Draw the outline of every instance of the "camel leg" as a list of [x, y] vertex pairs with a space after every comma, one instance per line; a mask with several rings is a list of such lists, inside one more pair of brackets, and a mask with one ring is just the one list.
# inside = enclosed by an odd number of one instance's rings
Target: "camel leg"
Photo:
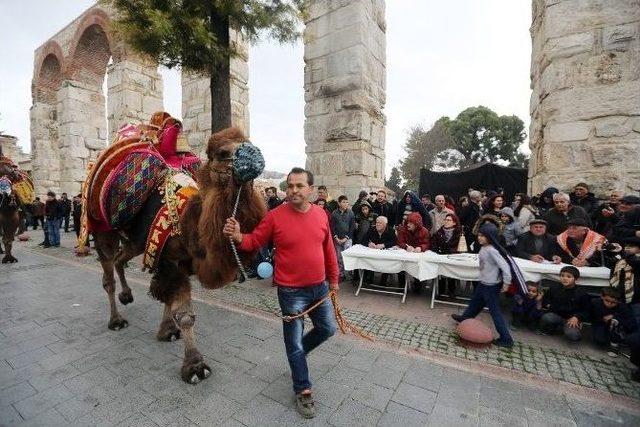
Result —
[[141, 251], [136, 251], [136, 248], [128, 245], [123, 245], [117, 253], [114, 260], [114, 266], [119, 278], [122, 289], [118, 296], [119, 301], [124, 305], [126, 305], [133, 302], [134, 300], [131, 289], [126, 280], [124, 266], [130, 260], [141, 253]]
[[174, 341], [180, 338], [181, 332], [173, 318], [170, 304], [165, 304], [164, 306], [163, 317], [156, 336], [159, 341]]
[[110, 306], [110, 319], [108, 323], [108, 328], [112, 330], [118, 330], [128, 326], [128, 322], [118, 312], [115, 297], [114, 259], [119, 247], [119, 238], [117, 234], [113, 233], [94, 233], [95, 245], [103, 271], [103, 287], [107, 293]]
[[196, 347], [194, 330], [195, 320], [195, 315], [191, 301], [191, 295], [190, 288], [184, 289], [176, 295], [171, 305], [171, 313], [176, 323], [180, 329], [184, 343], [185, 353], [181, 370], [181, 378], [186, 382], [192, 384], [196, 384], [210, 376], [211, 372], [211, 368], [204, 362], [203, 356]]
[[5, 215], [2, 222], [0, 226], [2, 229], [2, 241], [4, 246], [5, 254], [1, 261], [3, 264], [10, 263], [15, 263], [19, 261], [12, 254], [12, 246], [14, 239], [16, 231], [18, 227], [19, 218], [17, 212], [10, 216]]

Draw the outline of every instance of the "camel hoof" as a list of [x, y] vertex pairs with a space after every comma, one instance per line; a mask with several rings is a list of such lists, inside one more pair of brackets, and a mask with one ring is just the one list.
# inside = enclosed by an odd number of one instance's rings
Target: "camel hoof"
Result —
[[18, 261], [19, 260], [14, 257], [9, 255], [6, 255], [2, 260], [1, 262], [4, 264], [9, 263], [17, 263]]
[[126, 305], [133, 302], [134, 300], [133, 296], [132, 296], [131, 292], [120, 292], [118, 296], [119, 301], [124, 305]]
[[179, 339], [180, 339], [181, 335], [180, 330], [176, 328], [174, 329], [170, 329], [165, 331], [161, 330], [157, 335], [157, 339], [160, 341], [170, 342], [174, 342]]
[[126, 320], [122, 318], [117, 318], [115, 319], [111, 319], [109, 322], [108, 327], [110, 330], [114, 330], [117, 331], [121, 329], [125, 328], [129, 325], [127, 320]]
[[211, 369], [203, 360], [203, 356], [199, 353], [193, 353], [186, 356], [182, 368], [181, 376], [184, 381], [191, 384], [196, 384], [207, 378], [211, 375]]

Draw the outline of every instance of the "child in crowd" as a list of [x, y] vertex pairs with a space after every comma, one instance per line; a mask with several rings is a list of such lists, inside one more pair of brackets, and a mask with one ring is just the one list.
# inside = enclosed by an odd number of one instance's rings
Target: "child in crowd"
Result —
[[535, 282], [527, 282], [528, 293], [524, 296], [517, 294], [514, 297], [515, 304], [512, 311], [513, 326], [518, 327], [524, 325], [531, 329], [536, 329], [538, 325], [539, 320], [542, 315], [542, 300], [544, 293], [540, 288], [539, 284]]
[[621, 297], [621, 301], [628, 303], [637, 323], [640, 325], [640, 237], [631, 237], [624, 240], [624, 249], [623, 258], [617, 262], [611, 271], [610, 286], [618, 290]]
[[590, 299], [586, 292], [577, 286], [576, 282], [579, 278], [580, 274], [578, 268], [571, 266], [564, 266], [560, 272], [560, 283], [554, 283], [544, 295], [542, 301], [542, 309], [544, 312], [540, 319], [540, 326], [541, 330], [544, 334], [553, 335], [561, 326], [565, 338], [569, 341], [575, 342], [581, 340], [582, 336], [582, 322], [586, 320], [589, 316], [590, 306]]
[[591, 306], [592, 332], [594, 343], [602, 347], [607, 347], [611, 346], [615, 349], [621, 343], [625, 341], [626, 336], [635, 332], [638, 328], [636, 321], [631, 312], [628, 305], [621, 301], [621, 297], [619, 291], [613, 288], [603, 288], [601, 298], [593, 300]]
[[519, 223], [515, 220], [513, 210], [509, 207], [505, 207], [500, 210], [500, 218], [504, 225], [503, 231], [503, 235], [505, 242], [505, 247], [509, 253], [514, 253], [521, 230]]
[[514, 343], [500, 308], [499, 299], [500, 292], [506, 292], [512, 281], [512, 271], [521, 277], [514, 262], [503, 254], [505, 250], [498, 242], [498, 229], [494, 224], [487, 222], [480, 227], [477, 238], [478, 243], [481, 247], [478, 255], [480, 268], [479, 282], [469, 303], [462, 315], [452, 314], [452, 318], [459, 322], [476, 317], [484, 307], [488, 308], [496, 329], [500, 336], [493, 343], [498, 346], [505, 347], [513, 347]]

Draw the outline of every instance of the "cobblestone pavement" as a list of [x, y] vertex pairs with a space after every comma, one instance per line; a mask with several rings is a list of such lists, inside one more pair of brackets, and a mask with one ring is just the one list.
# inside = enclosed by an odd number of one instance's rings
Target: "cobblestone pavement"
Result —
[[[341, 337], [334, 338], [311, 355], [310, 367], [318, 404], [319, 417], [308, 422], [299, 418], [293, 408], [290, 382], [278, 321], [218, 306], [232, 304], [269, 312], [277, 309], [272, 291], [233, 285], [219, 291], [196, 291], [196, 298], [215, 301], [216, 306], [196, 302], [198, 344], [214, 374], [196, 387], [182, 383], [178, 377], [183, 343], [159, 343], [154, 336], [162, 307], [145, 296], [144, 278], [133, 263], [129, 270], [136, 303], [120, 309], [131, 325], [118, 333], [107, 330], [108, 308], [95, 258], [71, 258], [65, 250], [32, 251], [17, 245], [18, 265], [0, 265], [0, 425], [280, 425], [525, 425], [640, 425], [637, 401], [605, 392], [615, 390], [606, 379], [612, 378], [624, 394], [635, 396], [633, 387], [625, 387], [615, 376], [628, 376], [628, 369], [621, 360], [602, 366], [602, 362], [523, 345], [511, 352], [460, 348], [448, 330], [347, 309], [348, 318], [381, 341], [395, 344], [399, 348]], [[571, 370], [576, 378], [587, 378], [594, 389], [567, 386], [571, 379], [554, 380], [554, 371], [566, 376]], [[449, 363], [434, 362], [428, 355], [442, 356]], [[509, 371], [491, 366], [505, 366], [515, 371]], [[418, 350], [409, 354], [398, 348]], [[535, 381], [541, 374], [547, 382]]]

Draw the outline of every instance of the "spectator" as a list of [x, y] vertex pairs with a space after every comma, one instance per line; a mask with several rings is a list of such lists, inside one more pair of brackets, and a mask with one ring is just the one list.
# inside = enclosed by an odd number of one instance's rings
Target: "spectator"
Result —
[[569, 341], [575, 342], [581, 340], [582, 335], [581, 331], [583, 322], [588, 319], [590, 307], [590, 299], [586, 292], [579, 288], [576, 282], [580, 275], [579, 270], [573, 266], [564, 266], [560, 272], [560, 283], [554, 283], [544, 295], [542, 302], [542, 308], [544, 312], [540, 319], [540, 328], [544, 334], [552, 335], [560, 328], [562, 328], [564, 337]]
[[530, 222], [537, 216], [538, 210], [532, 205], [530, 198], [526, 194], [522, 193], [517, 193], [514, 200], [513, 207], [514, 217], [515, 217], [520, 228], [522, 233], [528, 230]]
[[617, 220], [613, 226], [610, 238], [612, 242], [620, 243], [629, 237], [640, 237], [640, 197], [632, 195], [626, 195], [621, 200], [618, 208], [620, 213]]
[[548, 261], [552, 261], [555, 263], [561, 263], [561, 257], [555, 254], [556, 244], [556, 237], [548, 234], [546, 229], [547, 225], [546, 221], [542, 219], [535, 219], [529, 223], [529, 231], [519, 236], [515, 251], [515, 256], [520, 258], [527, 259], [534, 262], [541, 263]]
[[81, 194], [77, 194], [79, 195], [74, 196], [72, 205], [73, 211], [73, 227], [77, 238], [80, 233], [81, 227], [81, 223], [82, 203]]
[[465, 209], [469, 206], [469, 200], [468, 196], [461, 196], [458, 200], [456, 207], [456, 212], [463, 213]]
[[395, 222], [395, 213], [396, 209], [393, 205], [387, 201], [387, 193], [383, 190], [379, 190], [376, 195], [376, 200], [373, 202], [372, 207], [373, 212], [379, 216], [377, 217], [383, 216], [387, 218], [389, 226], [393, 227], [396, 223]]
[[[398, 228], [397, 241], [397, 246], [409, 252], [415, 252], [419, 253], [428, 251], [430, 247], [430, 235], [428, 229], [424, 227], [420, 213], [416, 212], [412, 212], [408, 214], [407, 218], [402, 225]], [[415, 279], [412, 284], [413, 292], [419, 292], [420, 288], [420, 284], [419, 280]], [[398, 273], [399, 282], [402, 283], [405, 281], [405, 273]]]
[[331, 213], [328, 209], [326, 205], [326, 200], [322, 199], [318, 199], [313, 203], [316, 205], [322, 208], [323, 210], [327, 215], [327, 217], [330, 224], [331, 222]]
[[426, 210], [429, 212], [437, 206], [432, 203], [432, 201], [431, 197], [429, 194], [425, 194], [421, 196], [421, 201]]
[[38, 224], [39, 222], [44, 230], [45, 228], [44, 220], [45, 212], [45, 204], [41, 202], [40, 197], [36, 197], [33, 206], [33, 230], [37, 230]]
[[[451, 254], [458, 253], [458, 246], [462, 232], [462, 228], [457, 217], [452, 213], [446, 215], [442, 225], [433, 236], [431, 240], [431, 249], [438, 254]], [[449, 297], [455, 297], [455, 292], [457, 280], [449, 277], [440, 277], [439, 284], [439, 292], [442, 296], [446, 293]]]
[[353, 212], [350, 208], [349, 202], [347, 196], [341, 195], [338, 199], [338, 209], [334, 210], [331, 215], [331, 229], [333, 234], [335, 247], [338, 261], [340, 280], [346, 279], [345, 274], [342, 252], [352, 246], [355, 229], [355, 216]]
[[45, 211], [47, 232], [48, 240], [44, 245], [46, 247], [60, 247], [60, 228], [61, 220], [63, 217], [63, 209], [60, 203], [56, 198], [56, 194], [50, 190], [47, 194], [47, 201], [45, 205]]
[[65, 233], [69, 231], [69, 226], [72, 209], [72, 202], [68, 198], [67, 193], [62, 193], [61, 198], [59, 202], [61, 206], [64, 223], [64, 229]]
[[504, 206], [504, 197], [498, 194], [494, 194], [493, 196], [488, 199], [487, 205], [487, 209], [485, 214], [491, 214], [498, 218], [499, 220], [500, 216], [501, 210]]
[[[375, 221], [375, 226], [369, 230], [367, 237], [368, 244], [366, 244], [369, 248], [376, 249], [388, 249], [396, 245], [396, 236], [394, 230], [388, 226], [388, 219], [383, 216], [378, 216]], [[366, 270], [364, 273], [364, 279], [366, 283], [373, 283], [374, 274], [373, 271]], [[380, 286], [386, 286], [388, 279], [388, 273], [382, 273]]]
[[449, 209], [452, 213], [456, 214], [456, 204], [454, 199], [450, 196], [445, 194], [444, 196], [445, 200], [445, 207]]
[[503, 231], [503, 235], [505, 243], [505, 247], [509, 253], [514, 253], [517, 244], [518, 236], [522, 233], [519, 225], [514, 218], [513, 210], [509, 207], [505, 207], [500, 210], [500, 219], [504, 225]]
[[453, 211], [445, 206], [446, 200], [444, 195], [437, 195], [435, 198], [435, 208], [429, 211], [430, 219], [432, 226], [430, 230], [432, 236], [443, 226], [445, 217], [450, 214], [454, 213]]
[[572, 193], [570, 197], [572, 205], [582, 207], [590, 218], [594, 216], [598, 203], [593, 193], [589, 192], [588, 184], [583, 183], [578, 183], [574, 188]]
[[581, 218], [586, 222], [588, 227], [591, 227], [591, 221], [584, 209], [578, 206], [572, 206], [570, 203], [570, 197], [565, 193], [558, 193], [553, 196], [554, 206], [555, 207], [546, 212], [545, 219], [548, 224], [548, 232], [554, 235], [558, 235], [566, 230], [568, 221], [575, 218]]
[[277, 196], [277, 189], [274, 187], [269, 187], [265, 189], [265, 193], [267, 200], [267, 206], [269, 211], [274, 209], [284, 202]]
[[366, 190], [361, 190], [359, 193], [358, 199], [353, 205], [352, 209], [357, 218], [360, 213], [360, 205], [365, 201], [369, 203], [369, 204], [371, 208], [371, 205], [368, 201], [369, 195]]
[[542, 315], [542, 299], [544, 295], [538, 283], [534, 282], [527, 282], [527, 295], [523, 296], [517, 295], [514, 296], [514, 305], [512, 309], [512, 322], [515, 327], [525, 326], [532, 330], [537, 329], [539, 320]]
[[463, 227], [463, 231], [469, 252], [476, 246], [474, 243], [475, 239], [473, 230], [476, 223], [482, 215], [482, 204], [481, 206], [482, 194], [476, 190], [471, 190], [469, 193], [469, 205], [461, 211], [460, 220]]
[[640, 238], [636, 237], [629, 237], [624, 242], [624, 251], [622, 259], [619, 260], [611, 271], [610, 286], [618, 290], [621, 296], [621, 301], [629, 304], [637, 323], [640, 325]]
[[619, 211], [618, 208], [621, 200], [624, 194], [621, 190], [615, 190], [610, 193], [608, 201], [597, 207], [593, 216], [594, 230], [600, 234], [605, 236], [610, 237], [613, 226], [618, 220]]
[[324, 199], [326, 202], [326, 208], [331, 212], [332, 212], [337, 209], [338, 209], [338, 202], [335, 201], [330, 198], [327, 188], [325, 185], [320, 185], [317, 189], [318, 195], [318, 199]]
[[478, 235], [478, 242], [481, 247], [478, 257], [480, 263], [479, 282], [467, 307], [462, 315], [452, 314], [451, 316], [455, 321], [460, 322], [470, 318], [474, 318], [486, 307], [488, 308], [496, 329], [500, 337], [492, 342], [496, 345], [503, 347], [513, 347], [514, 343], [499, 305], [499, 296], [501, 292], [506, 292], [512, 281], [511, 269], [514, 267], [503, 257], [498, 240], [498, 229], [494, 224], [486, 223], [480, 229]]
[[423, 226], [430, 230], [432, 227], [431, 221], [429, 213], [418, 198], [416, 194], [409, 191], [406, 191], [398, 204], [396, 215], [396, 225], [399, 226], [403, 225], [409, 214], [413, 212], [418, 213], [421, 217]]
[[602, 347], [613, 347], [615, 350], [621, 343], [625, 342], [626, 336], [636, 332], [638, 328], [636, 321], [628, 305], [621, 301], [621, 295], [618, 290], [610, 287], [608, 288], [603, 288], [601, 297], [594, 299], [591, 303], [592, 335], [595, 344]]
[[605, 238], [594, 231], [590, 230], [585, 220], [581, 218], [575, 218], [568, 221], [566, 230], [556, 237], [556, 254], [560, 256], [563, 263], [571, 264], [577, 267], [592, 266], [603, 266], [603, 258], [602, 247], [607, 242]]
[[353, 244], [360, 244], [366, 246], [368, 245], [368, 235], [370, 230], [374, 228], [375, 223], [377, 216], [372, 210], [369, 202], [365, 200], [359, 204], [360, 211], [355, 215], [356, 225], [356, 229]]
[[553, 196], [559, 192], [558, 188], [552, 187], [548, 187], [541, 193], [538, 199], [538, 203], [536, 205], [539, 215], [544, 217], [548, 211], [554, 208], [554, 203]]

